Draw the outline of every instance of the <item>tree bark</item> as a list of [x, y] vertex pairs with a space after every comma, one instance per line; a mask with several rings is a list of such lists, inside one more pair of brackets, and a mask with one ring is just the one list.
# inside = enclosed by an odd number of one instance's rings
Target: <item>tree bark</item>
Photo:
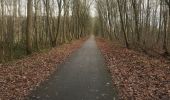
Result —
[[31, 54], [32, 52], [32, 42], [31, 38], [32, 32], [32, 0], [28, 0], [27, 5], [27, 21], [26, 34], [26, 50], [27, 54]]

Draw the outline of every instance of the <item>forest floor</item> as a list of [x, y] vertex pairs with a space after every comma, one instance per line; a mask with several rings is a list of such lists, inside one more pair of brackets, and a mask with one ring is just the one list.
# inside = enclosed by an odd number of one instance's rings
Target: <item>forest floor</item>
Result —
[[149, 56], [141, 52], [138, 52], [122, 47], [119, 43], [113, 42], [99, 38], [97, 38], [97, 43], [106, 60], [107, 65], [110, 72], [111, 73], [114, 86], [117, 87], [119, 97], [121, 97], [118, 99], [125, 100], [169, 100], [170, 96], [170, 61], [160, 57], [160, 58], [149, 57]]
[[75, 51], [81, 46], [85, 39], [79, 39], [81, 40], [76, 40], [68, 44], [65, 44], [53, 49], [48, 52], [44, 53], [36, 53], [28, 57], [15, 61], [4, 64], [0, 64], [0, 100], [20, 100], [24, 99], [24, 96], [28, 95], [32, 90], [40, 85], [40, 83], [41, 83], [48, 79], [48, 77], [58, 69], [58, 65], [64, 61], [67, 57]]
[[[25, 99], [25, 96], [31, 95], [31, 99], [35, 100], [43, 98], [48, 98], [52, 97], [50, 100], [57, 97], [63, 100], [70, 98], [70, 100], [74, 100], [76, 97], [80, 100], [109, 100], [114, 98], [115, 93], [113, 89], [115, 85], [118, 95], [119, 99], [124, 100], [168, 100], [170, 97], [170, 61], [162, 57], [157, 58], [151, 57], [141, 52], [137, 52], [123, 47], [118, 43], [99, 38], [97, 38], [97, 44], [96, 44], [92, 36], [82, 47], [83, 42], [84, 43], [85, 39], [77, 40], [69, 44], [65, 44], [53, 49], [46, 53], [38, 53], [22, 59], [4, 64], [0, 64], [0, 100], [21, 100]], [[96, 45], [98, 46], [104, 56], [108, 69], [112, 76], [112, 80], [105, 68], [104, 61], [100, 52]], [[70, 56], [68, 60], [65, 59]], [[55, 91], [57, 87], [57, 91]]]

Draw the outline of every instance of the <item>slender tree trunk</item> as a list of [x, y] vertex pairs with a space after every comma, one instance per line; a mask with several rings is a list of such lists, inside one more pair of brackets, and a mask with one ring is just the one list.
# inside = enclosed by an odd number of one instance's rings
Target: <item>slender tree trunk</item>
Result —
[[121, 5], [119, 0], [117, 0], [118, 6], [119, 7], [120, 19], [121, 24], [124, 36], [125, 42], [126, 47], [129, 48], [129, 46], [126, 32], [125, 27], [125, 25], [123, 19], [122, 10], [120, 9], [122, 9], [120, 5]]
[[31, 38], [32, 32], [32, 0], [28, 0], [27, 7], [27, 22], [26, 35], [26, 50], [27, 54], [31, 54], [32, 52], [32, 42]]

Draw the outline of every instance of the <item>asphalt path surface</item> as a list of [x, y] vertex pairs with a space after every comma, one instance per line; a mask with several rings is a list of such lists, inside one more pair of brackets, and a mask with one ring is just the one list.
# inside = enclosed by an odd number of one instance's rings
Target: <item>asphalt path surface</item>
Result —
[[95, 37], [91, 36], [83, 45], [81, 48], [71, 55], [64, 63], [60, 65], [58, 71], [51, 76], [48, 81], [43, 83], [34, 91], [33, 90], [30, 96], [29, 95], [29, 100], [116, 100], [116, 93], [112, 85], [111, 75], [109, 73], [105, 64], [104, 59], [101, 53], [96, 44]]

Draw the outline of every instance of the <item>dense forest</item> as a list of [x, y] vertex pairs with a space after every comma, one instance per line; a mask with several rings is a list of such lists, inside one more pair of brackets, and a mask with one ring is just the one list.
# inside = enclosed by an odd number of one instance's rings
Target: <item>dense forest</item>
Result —
[[0, 0], [0, 100], [120, 100], [169, 100], [170, 96], [170, 0]]
[[[170, 0], [93, 0], [32, 0], [28, 0], [28, 2], [24, 0], [13, 0], [12, 2], [9, 0], [0, 0], [0, 55], [0, 61], [3, 62], [8, 61], [14, 58], [18, 58], [23, 55], [30, 54], [33, 52], [51, 48], [61, 44], [66, 43], [74, 39], [77, 39], [90, 33], [93, 28], [94, 32], [97, 35], [112, 40], [117, 40], [122, 43], [128, 48], [134, 48], [142, 50], [144, 52], [149, 53], [160, 54], [164, 56], [169, 55], [170, 49], [169, 37], [170, 29]], [[91, 5], [96, 7], [96, 13], [94, 18], [90, 15]], [[94, 27], [92, 27], [94, 23]]]
[[133, 48], [142, 50], [143, 52], [162, 55], [165, 56], [169, 55], [170, 49], [170, 0], [96, 0], [96, 7], [98, 14], [98, 15], [95, 20], [96, 20], [95, 27], [95, 33], [100, 36], [104, 37], [111, 40], [117, 40], [122, 43], [128, 48]]
[[0, 62], [3, 62], [8, 61], [14, 58], [18, 58], [22, 56], [23, 55], [30, 54], [33, 52], [51, 48], [59, 45], [63, 43], [66, 43], [74, 39], [77, 39], [88, 34], [85, 33], [89, 33], [90, 25], [90, 2], [87, 1], [89, 0], [0, 0]]

